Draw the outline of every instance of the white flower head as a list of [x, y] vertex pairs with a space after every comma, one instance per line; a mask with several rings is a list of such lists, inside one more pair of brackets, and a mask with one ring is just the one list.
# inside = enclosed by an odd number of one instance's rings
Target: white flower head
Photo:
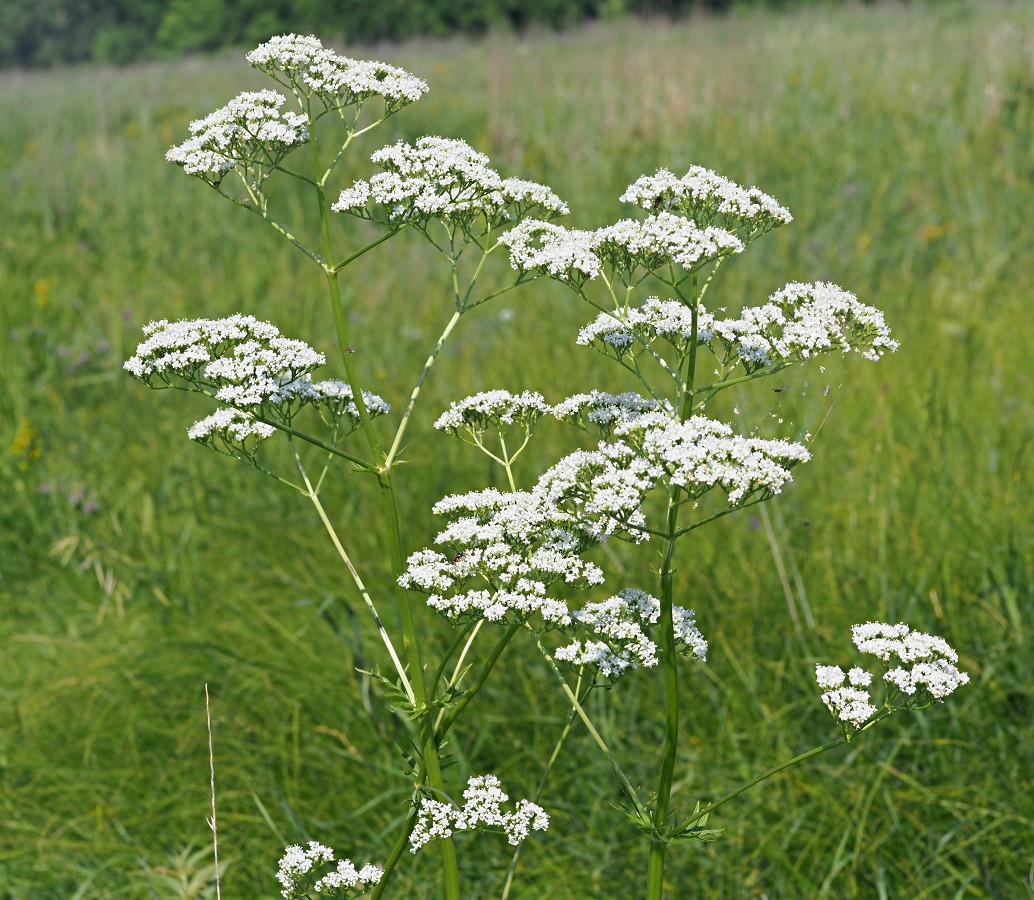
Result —
[[328, 49], [315, 37], [289, 34], [274, 37], [249, 53], [246, 58], [251, 65], [268, 74], [303, 97], [316, 97], [329, 109], [340, 109], [347, 106], [358, 105], [373, 97], [382, 97], [389, 114], [419, 99], [429, 89], [424, 81], [397, 67], [377, 61], [353, 59], [339, 55]]
[[637, 270], [653, 271], [673, 263], [690, 272], [704, 263], [743, 251], [744, 245], [738, 237], [725, 229], [715, 226], [700, 227], [690, 219], [662, 211], [643, 220], [625, 219], [595, 232], [595, 250], [598, 257], [613, 267], [627, 282]]
[[712, 330], [731, 352], [738, 354], [748, 373], [777, 362], [807, 359], [819, 353], [854, 350], [873, 362], [898, 348], [898, 342], [892, 339], [881, 310], [861, 303], [854, 295], [830, 283], [819, 282], [814, 284], [792, 283], [774, 293], [765, 305], [744, 309], [738, 318], [714, 321]]
[[552, 409], [552, 415], [559, 420], [570, 422], [582, 428], [597, 427], [604, 437], [610, 437], [615, 425], [619, 424], [646, 412], [655, 412], [663, 409], [670, 412], [670, 408], [653, 399], [643, 397], [633, 392], [614, 394], [594, 390], [589, 393], [576, 394], [555, 405]]
[[[376, 151], [370, 159], [385, 170], [342, 191], [332, 209], [361, 217], [383, 219], [395, 224], [438, 219], [457, 226], [467, 234], [481, 234], [508, 221], [521, 218], [533, 212], [550, 217], [566, 214], [568, 207], [546, 186], [517, 179], [504, 179], [489, 164], [489, 158], [461, 140], [425, 135], [413, 145], [400, 141]], [[369, 209], [372, 202], [385, 210], [379, 216]]]
[[701, 224], [710, 225], [719, 220], [729, 228], [743, 228], [751, 237], [792, 221], [791, 213], [773, 198], [755, 187], [745, 188], [718, 174], [701, 166], [692, 166], [681, 179], [665, 168], [652, 175], [644, 175], [631, 185], [620, 198], [624, 202], [633, 203], [651, 212], [668, 211], [682, 214]]
[[644, 460], [655, 478], [663, 478], [685, 490], [694, 499], [717, 485], [727, 492], [729, 504], [736, 504], [756, 493], [775, 494], [792, 478], [791, 469], [811, 457], [804, 445], [783, 440], [768, 440], [737, 435], [724, 423], [701, 416], [694, 416], [682, 423], [659, 411], [631, 417], [614, 428], [614, 435], [632, 447], [637, 458]]
[[488, 830], [502, 832], [512, 846], [518, 846], [527, 838], [531, 830], [548, 830], [549, 816], [539, 805], [527, 800], [518, 801], [513, 811], [506, 812], [503, 807], [510, 798], [501, 788], [499, 779], [493, 775], [471, 777], [463, 794], [464, 802], [462, 808], [436, 799], [425, 798], [421, 801], [416, 825], [410, 836], [411, 852], [415, 853], [431, 840], [447, 838], [458, 831]]
[[551, 412], [551, 408], [539, 392], [525, 391], [516, 396], [504, 390], [495, 390], [476, 394], [450, 405], [450, 409], [443, 413], [434, 423], [435, 428], [454, 435], [466, 431], [478, 438], [491, 428], [500, 429], [504, 426], [517, 425], [529, 431], [541, 417]]
[[[922, 708], [943, 699], [970, 680], [968, 675], [957, 668], [958, 655], [942, 638], [910, 630], [908, 625], [872, 622], [852, 626], [854, 643], [859, 651], [874, 656], [889, 668], [881, 680], [894, 691], [884, 703], [887, 710]], [[823, 693], [821, 698], [836, 718], [845, 725], [860, 728], [880, 711], [869, 695], [873, 685], [872, 674], [860, 667], [853, 667], [846, 673], [838, 666], [816, 665], [816, 680]], [[901, 697], [900, 706], [897, 699], [899, 693]], [[900, 664], [890, 668], [891, 663]]]
[[228, 171], [237, 169], [242, 178], [253, 181], [276, 165], [292, 150], [309, 139], [305, 116], [291, 112], [279, 112], [287, 98], [274, 91], [244, 92], [205, 118], [190, 123], [190, 138], [182, 144], [172, 147], [166, 154], [167, 160], [180, 166], [189, 174], [197, 175], [216, 185]]
[[338, 861], [336, 868], [320, 877], [320, 868], [335, 861], [334, 850], [311, 840], [305, 849], [298, 844], [287, 847], [280, 861], [276, 877], [282, 886], [281, 895], [286, 900], [299, 900], [309, 896], [310, 889], [318, 893], [341, 889], [363, 892], [381, 881], [384, 872], [377, 866], [368, 864], [357, 870], [354, 864], [348, 859]]
[[[312, 381], [312, 372], [326, 362], [324, 355], [302, 341], [284, 337], [273, 324], [238, 314], [221, 319], [157, 320], [144, 327], [145, 339], [123, 367], [146, 385], [157, 388], [173, 386], [203, 393], [235, 409], [221, 410], [195, 424], [188, 433], [191, 438], [214, 447], [220, 441], [241, 448], [250, 437], [262, 440], [272, 435], [274, 424], [288, 424], [302, 407], [312, 407], [339, 437], [359, 424], [360, 416], [350, 385], [338, 380]], [[370, 417], [390, 412], [390, 406], [374, 393], [362, 392]]]
[[606, 353], [611, 353], [620, 358], [628, 354], [635, 356], [658, 339], [666, 341], [680, 353], [687, 352], [694, 340], [699, 344], [708, 344], [714, 336], [714, 317], [700, 305], [697, 310], [695, 333], [692, 309], [679, 301], [651, 297], [640, 306], [600, 313], [595, 320], [581, 329], [576, 340], [579, 345], [592, 345]]
[[511, 266], [520, 272], [543, 274], [568, 283], [576, 287], [597, 276], [601, 270], [601, 262], [596, 252], [598, 241], [596, 232], [568, 229], [545, 221], [529, 219], [499, 237], [499, 242], [509, 248]]
[[[634, 668], [655, 666], [658, 660], [658, 646], [649, 635], [650, 626], [656, 625], [660, 618], [660, 601], [645, 592], [628, 588], [606, 601], [588, 604], [572, 614], [573, 619], [601, 640], [575, 641], [556, 650], [556, 658], [577, 665], [593, 665], [603, 676], [614, 679]], [[693, 611], [675, 605], [673, 609], [676, 644], [682, 654], [701, 661], [706, 660], [707, 642], [696, 627]]]

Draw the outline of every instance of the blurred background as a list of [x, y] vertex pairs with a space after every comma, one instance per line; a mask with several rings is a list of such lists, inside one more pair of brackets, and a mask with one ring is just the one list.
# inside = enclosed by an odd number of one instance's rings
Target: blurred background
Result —
[[[716, 795], [837, 734], [814, 685], [815, 662], [851, 664], [849, 625], [865, 620], [906, 621], [955, 645], [974, 682], [945, 705], [891, 720], [863, 740], [783, 774], [727, 806], [710, 824], [727, 829], [718, 843], [673, 848], [667, 872], [672, 897], [1034, 897], [1034, 676], [1028, 628], [1034, 627], [1034, 390], [1029, 359], [1034, 252], [1034, 5], [1018, 1], [807, 5], [580, 3], [229, 4], [202, 0], [123, 4], [6, 1], [0, 8], [0, 286], [0, 898], [214, 897], [204, 687], [211, 691], [224, 897], [274, 897], [276, 860], [285, 844], [317, 838], [358, 862], [383, 860], [409, 795], [395, 725], [377, 688], [360, 672], [381, 662], [358, 598], [306, 502], [258, 473], [188, 442], [185, 428], [209, 410], [183, 394], [148, 392], [121, 371], [150, 319], [251, 313], [331, 353], [334, 329], [318, 271], [268, 229], [162, 159], [195, 119], [265, 82], [242, 54], [275, 32], [314, 32], [354, 57], [373, 55], [425, 77], [432, 91], [363, 141], [341, 167], [338, 187], [370, 174], [369, 154], [386, 143], [431, 134], [465, 138], [504, 174], [547, 182], [572, 206], [571, 227], [597, 227], [631, 213], [616, 199], [639, 174], [700, 164], [775, 195], [797, 218], [722, 269], [709, 301], [736, 311], [792, 281], [833, 280], [884, 311], [902, 350], [877, 365], [832, 357], [779, 385], [762, 384], [729, 403], [787, 438], [814, 433], [813, 459], [775, 502], [696, 532], [679, 559], [684, 597], [712, 645], [708, 664], [683, 670], [687, 706], [677, 780], [679, 806]], [[403, 469], [405, 545], [416, 550], [438, 529], [429, 508], [441, 496], [499, 479], [469, 447], [433, 432], [429, 423], [451, 401], [486, 388], [540, 389], [552, 403], [580, 389], [629, 390], [622, 372], [573, 340], [593, 312], [541, 282], [471, 313], [434, 371]], [[619, 794], [588, 736], [576, 727], [540, 801], [554, 817], [550, 832], [525, 846], [512, 897], [639, 897], [647, 848], [613, 805]], [[416, 236], [402, 235], [350, 269], [344, 286], [364, 379], [398, 408], [451, 308], [447, 273]], [[447, 777], [459, 789], [469, 775], [496, 771], [513, 797], [530, 796], [567, 716], [530, 647], [515, 645], [452, 739]], [[593, 698], [593, 714], [637, 783], [652, 784], [662, 735], [658, 680], [644, 672]], [[370, 485], [341, 469], [327, 487], [326, 505], [380, 593], [390, 579]], [[483, 836], [460, 847], [467, 896], [498, 897], [509, 855], [502, 839]], [[543, 428], [517, 470], [525, 486], [578, 439], [557, 424]], [[652, 585], [649, 546], [602, 558], [613, 583]], [[436, 857], [430, 852], [410, 861], [396, 897], [436, 897]], [[284, 185], [274, 197], [293, 228], [313, 228], [311, 201]], [[421, 626], [440, 649], [452, 638], [448, 625], [428, 612]], [[359, 222], [335, 221], [342, 244], [369, 237]]]

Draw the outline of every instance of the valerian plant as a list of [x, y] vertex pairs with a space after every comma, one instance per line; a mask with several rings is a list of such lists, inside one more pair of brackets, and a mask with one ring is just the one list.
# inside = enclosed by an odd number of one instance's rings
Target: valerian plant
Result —
[[[341, 161], [359, 138], [424, 95], [424, 81], [394, 66], [339, 56], [312, 37], [275, 37], [247, 56], [282, 89], [244, 93], [190, 127], [190, 139], [168, 151], [167, 159], [268, 224], [323, 272], [336, 334], [339, 378], [316, 377], [329, 362], [322, 352], [248, 315], [151, 324], [126, 370], [148, 386], [204, 393], [216, 410], [188, 429], [189, 438], [253, 466], [307, 496], [369, 612], [393, 674], [379, 677], [395, 712], [413, 734], [412, 800], [388, 858], [359, 867], [316, 841], [286, 849], [277, 873], [284, 897], [383, 895], [406, 857], [432, 843], [440, 847], [444, 896], [456, 900], [462, 892], [453, 834], [475, 830], [498, 831], [516, 849], [502, 894], [508, 896], [521, 842], [550, 823], [539, 793], [573, 723], [580, 721], [608, 762], [625, 797], [625, 811], [650, 847], [642, 893], [651, 900], [662, 897], [665, 853], [671, 842], [717, 839], [722, 830], [706, 827], [713, 811], [772, 774], [849, 741], [897, 711], [928, 707], [968, 681], [947, 643], [899, 624], [866, 623], [854, 627], [854, 644], [887, 668], [880, 680], [863, 668], [816, 667], [822, 700], [840, 725], [840, 735], [679, 816], [672, 798], [687, 666], [708, 656], [698, 612], [677, 604], [676, 548], [691, 532], [726, 515], [772, 499], [811, 454], [800, 442], [742, 434], [704, 412], [718, 394], [834, 352], [855, 352], [871, 362], [898, 348], [880, 311], [832, 283], [789, 283], [762, 303], [726, 317], [703, 302], [723, 262], [793, 217], [775, 198], [695, 165], [681, 177], [664, 169], [636, 180], [620, 199], [641, 213], [595, 230], [573, 230], [555, 223], [569, 208], [549, 187], [497, 173], [486, 156], [459, 139], [430, 136], [384, 147], [369, 157], [380, 172], [330, 190]], [[558, 280], [596, 313], [575, 338], [624, 369], [640, 385], [638, 392], [587, 391], [552, 403], [533, 390], [493, 390], [455, 401], [434, 427], [470, 443], [500, 466], [507, 486], [443, 497], [433, 509], [446, 523], [427, 548], [415, 550], [399, 525], [397, 469], [422, 386], [461, 318], [480, 304], [542, 278]], [[340, 287], [341, 274], [356, 260], [407, 231], [429, 242], [441, 254], [455, 305], [397, 413], [370, 389], [350, 350], [353, 340]], [[497, 775], [471, 776], [458, 801], [442, 773], [443, 744], [493, 672], [503, 650], [518, 637], [545, 662], [571, 713], [533, 798], [510, 802]], [[601, 686], [622, 686], [635, 670], [654, 670], [663, 688], [666, 728], [652, 790], [645, 793], [632, 782], [585, 707], [587, 695]], [[338, 461], [348, 472], [377, 481], [394, 586], [368, 584], [321, 502], [322, 487]], [[519, 487], [513, 466], [544, 419], [558, 420], [590, 436], [589, 446], [546, 465], [535, 482]], [[611, 539], [650, 546], [660, 559], [654, 584], [610, 587], [592, 551]], [[318, 212], [318, 240], [307, 244], [277, 209], [266, 188], [273, 177], [294, 179], [312, 190]], [[443, 657], [430, 659], [416, 600], [457, 629]], [[512, 275], [503, 288], [479, 287], [491, 254], [509, 257]], [[342, 246], [341, 225], [350, 218], [366, 221], [378, 235], [362, 246]], [[262, 452], [265, 442], [281, 439], [292, 449], [293, 471], [278, 471]], [[393, 605], [402, 634], [392, 634], [378, 610]]]

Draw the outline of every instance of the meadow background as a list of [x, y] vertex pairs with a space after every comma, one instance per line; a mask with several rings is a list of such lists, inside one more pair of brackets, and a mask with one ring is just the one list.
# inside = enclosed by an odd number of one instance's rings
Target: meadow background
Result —
[[[432, 133], [468, 139], [504, 173], [547, 182], [573, 206], [572, 226], [594, 227], [628, 214], [616, 198], [638, 174], [699, 163], [774, 194], [797, 218], [725, 268], [716, 288], [729, 308], [758, 301], [789, 280], [832, 280], [885, 310], [902, 350], [878, 365], [835, 359], [773, 396], [768, 381], [741, 402], [760, 415], [779, 400], [788, 436], [818, 431], [813, 460], [762, 516], [734, 516], [696, 534], [679, 563], [711, 651], [708, 664], [685, 670], [688, 704], [678, 777], [680, 806], [721, 792], [836, 733], [813, 684], [814, 662], [847, 662], [851, 623], [904, 620], [957, 646], [974, 682], [942, 707], [891, 720], [861, 741], [775, 778], [729, 805], [711, 823], [728, 829], [717, 844], [675, 847], [666, 869], [672, 897], [1034, 898], [1034, 477], [1034, 391], [1030, 363], [1034, 238], [1034, 5], [947, 2], [692, 18], [679, 24], [619, 21], [559, 34], [358, 48], [426, 77], [432, 93], [373, 134], [341, 172], [341, 184], [369, 172], [368, 153], [392, 139]], [[359, 861], [383, 859], [408, 795], [385, 706], [361, 669], [379, 661], [356, 595], [304, 499], [186, 440], [185, 427], [208, 410], [182, 394], [147, 392], [121, 371], [147, 320], [249, 312], [330, 351], [333, 326], [317, 271], [252, 218], [161, 159], [189, 122], [263, 80], [236, 55], [122, 68], [0, 74], [0, 603], [0, 898], [212, 897], [205, 683], [211, 689], [224, 897], [275, 897], [275, 864], [283, 845], [315, 837]], [[411, 432], [413, 464], [403, 469], [405, 543], [416, 549], [432, 534], [431, 502], [496, 477], [468, 448], [428, 427], [449, 400], [494, 387], [540, 389], [551, 402], [590, 385], [626, 390], [619, 371], [573, 340], [590, 315], [563, 292], [537, 283], [471, 314], [433, 373], [424, 414]], [[541, 801], [554, 817], [549, 833], [526, 844], [513, 897], [638, 897], [647, 852], [619, 812], [606, 764], [577, 727]], [[451, 306], [443, 272], [415, 237], [402, 236], [349, 271], [347, 294], [366, 383], [398, 405]], [[532, 653], [512, 649], [452, 740], [450, 781], [492, 770], [517, 797], [531, 793], [567, 712]], [[595, 713], [636, 779], [654, 771], [662, 735], [657, 681], [642, 676], [596, 698]], [[388, 582], [369, 485], [340, 471], [326, 500], [356, 556]], [[482, 837], [460, 848], [467, 896], [497, 896], [508, 855], [501, 839]], [[418, 856], [395, 896], [434, 897], [437, 856]], [[523, 479], [574, 445], [559, 425], [542, 430]], [[615, 554], [612, 577], [649, 585], [650, 549]], [[423, 623], [444, 644], [449, 628], [429, 613]], [[298, 222], [310, 211], [286, 194]]]

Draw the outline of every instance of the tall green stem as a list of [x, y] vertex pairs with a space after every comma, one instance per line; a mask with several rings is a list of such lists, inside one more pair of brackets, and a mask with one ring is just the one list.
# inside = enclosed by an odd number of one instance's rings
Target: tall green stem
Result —
[[[340, 269], [330, 266], [329, 261], [334, 259], [325, 182], [330, 170], [322, 173], [316, 136], [312, 134], [310, 143], [324, 249], [324, 257], [328, 262], [324, 266], [341, 357], [361, 422], [362, 430], [375, 460], [379, 464], [378, 480], [382, 510], [389, 533], [389, 551], [397, 605], [403, 630], [403, 644], [409, 669], [415, 711], [420, 723], [421, 755], [428, 785], [439, 792], [444, 789], [431, 712], [428, 708], [424, 671], [408, 593], [396, 582], [405, 567], [395, 491], [390, 474], [390, 466], [382, 463], [385, 458], [376, 435], [362, 394], [361, 385], [348, 347], [349, 341], [337, 277]], [[440, 842], [445, 880], [445, 895], [448, 900], [460, 900], [459, 875], [454, 843], [449, 839]]]
[[660, 900], [663, 894], [663, 870], [667, 839], [663, 836], [666, 828], [678, 746], [679, 710], [677, 659], [674, 634], [673, 599], [673, 565], [678, 516], [677, 489], [673, 488], [670, 494], [666, 518], [667, 539], [660, 574], [660, 628], [665, 708], [665, 736], [662, 754], [661, 770], [655, 799], [654, 830], [650, 851], [647, 900]]

